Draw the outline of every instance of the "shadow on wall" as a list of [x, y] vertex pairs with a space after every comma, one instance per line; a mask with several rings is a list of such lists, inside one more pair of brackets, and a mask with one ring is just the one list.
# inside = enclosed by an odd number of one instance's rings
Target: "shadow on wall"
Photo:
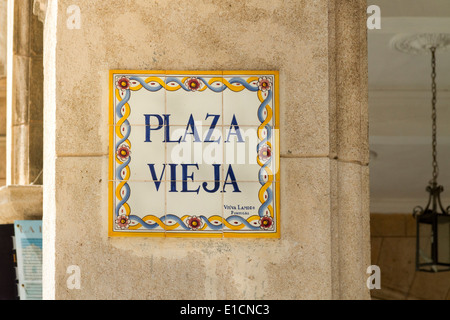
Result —
[[380, 266], [381, 272], [381, 289], [371, 291], [372, 299], [377, 300], [403, 300], [407, 299], [430, 300], [450, 300], [450, 272], [435, 273], [419, 272], [415, 272], [416, 227], [416, 223], [411, 214], [371, 214], [371, 234], [372, 264]]

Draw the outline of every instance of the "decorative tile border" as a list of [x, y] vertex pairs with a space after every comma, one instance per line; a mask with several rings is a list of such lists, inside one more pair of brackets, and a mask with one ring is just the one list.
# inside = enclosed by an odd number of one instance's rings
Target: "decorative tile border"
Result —
[[[279, 122], [278, 71], [141, 71], [111, 70], [110, 75], [110, 136], [109, 183], [109, 236], [210, 237], [263, 237], [276, 238], [280, 236], [279, 167]], [[242, 180], [236, 175], [232, 165], [227, 165], [224, 154], [220, 162], [206, 165], [197, 162], [179, 163], [168, 161], [168, 147], [177, 146], [197, 147], [196, 141], [220, 149], [225, 154], [234, 138], [242, 143], [250, 139], [241, 135], [246, 130], [256, 134], [256, 162], [253, 166], [244, 162], [240, 171], [252, 177], [253, 168], [257, 167], [254, 180]], [[195, 169], [207, 171], [209, 165], [214, 178], [199, 181], [193, 190]], [[195, 111], [202, 113], [207, 123], [198, 125], [194, 118]], [[171, 138], [177, 127], [185, 129], [184, 137]], [[180, 115], [191, 115], [183, 124]], [[214, 137], [213, 132], [223, 133], [220, 137]], [[203, 128], [205, 135], [197, 133]], [[225, 114], [229, 115], [225, 124]], [[163, 141], [158, 145], [157, 138]], [[193, 142], [186, 141], [188, 136]]]

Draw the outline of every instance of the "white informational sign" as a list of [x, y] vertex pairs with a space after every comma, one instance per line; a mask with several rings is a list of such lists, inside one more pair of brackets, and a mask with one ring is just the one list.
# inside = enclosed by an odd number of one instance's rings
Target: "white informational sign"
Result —
[[36, 221], [15, 221], [14, 225], [15, 235], [14, 234], [17, 262], [18, 290], [19, 296], [21, 300], [42, 300], [42, 221], [38, 220]]

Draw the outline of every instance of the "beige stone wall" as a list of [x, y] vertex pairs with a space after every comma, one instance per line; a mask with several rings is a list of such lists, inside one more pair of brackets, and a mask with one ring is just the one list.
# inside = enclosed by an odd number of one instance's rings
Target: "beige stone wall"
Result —
[[[368, 200], [367, 97], [367, 63], [365, 17], [365, 1], [292, 0], [256, 1], [209, 0], [197, 1], [169, 1], [141, 0], [128, 3], [117, 0], [99, 1], [83, 0], [49, 0], [44, 32], [45, 56], [44, 235], [44, 296], [49, 299], [368, 299], [365, 270], [370, 263]], [[107, 238], [108, 198], [108, 106], [109, 96], [108, 73], [109, 69], [180, 70], [280, 70], [281, 142], [281, 239], [200, 239]], [[81, 290], [68, 290], [66, 268], [77, 264], [81, 271]], [[81, 29], [67, 29], [67, 6], [78, 5], [81, 11]]]
[[381, 290], [372, 290], [371, 292], [373, 299], [386, 300], [403, 300], [407, 299], [420, 300], [450, 300], [450, 277], [448, 272], [439, 273], [417, 272], [415, 270], [416, 230], [416, 221], [411, 214], [371, 214], [371, 228], [372, 264], [379, 265], [381, 272]]

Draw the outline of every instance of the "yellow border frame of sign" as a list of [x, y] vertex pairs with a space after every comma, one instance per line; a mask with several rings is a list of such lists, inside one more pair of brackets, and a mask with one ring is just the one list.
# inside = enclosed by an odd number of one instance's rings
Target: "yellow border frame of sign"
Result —
[[[269, 70], [246, 70], [224, 71], [208, 71], [164, 70], [126, 70], [118, 69], [109, 71], [109, 167], [108, 176], [109, 180], [108, 185], [108, 237], [151, 237], [184, 238], [269, 238], [273, 239], [280, 238], [281, 221], [280, 216], [280, 146], [279, 85], [279, 71]], [[113, 153], [114, 142], [114, 74], [121, 74], [184, 75], [222, 75], [222, 77], [228, 75], [264, 75], [273, 74], [275, 79], [274, 83], [275, 91], [274, 99], [275, 103], [275, 125], [276, 159], [275, 190], [276, 212], [277, 212], [276, 221], [277, 231], [273, 233], [267, 233], [249, 232], [241, 233], [230, 231], [223, 231], [219, 233], [214, 233], [178, 232], [174, 233], [160, 232], [129, 232], [123, 231], [114, 233], [112, 220], [114, 212], [113, 204], [114, 186], [113, 176], [114, 152]]]

